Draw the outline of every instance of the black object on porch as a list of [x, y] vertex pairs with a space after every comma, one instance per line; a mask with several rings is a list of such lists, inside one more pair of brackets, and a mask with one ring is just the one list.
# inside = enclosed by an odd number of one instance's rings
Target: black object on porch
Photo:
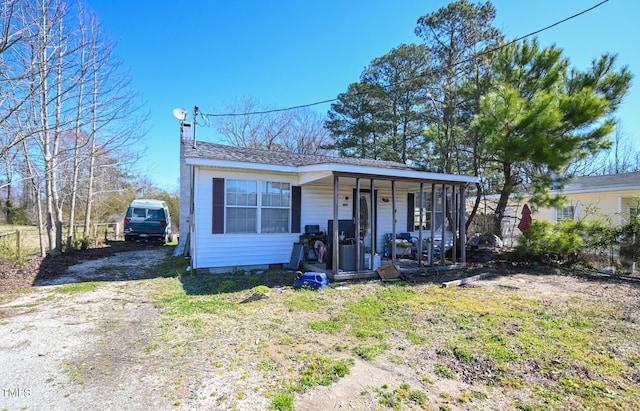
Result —
[[[355, 233], [356, 225], [351, 219], [347, 220], [338, 220], [338, 230], [341, 238], [338, 245], [338, 268], [344, 271], [356, 271], [356, 242]], [[330, 270], [333, 268], [333, 252], [334, 248], [332, 243], [333, 235], [327, 235], [327, 245], [326, 268]], [[363, 269], [365, 260], [364, 255], [364, 245], [361, 240], [360, 264], [360, 268]], [[329, 219], [327, 225], [329, 234], [333, 232], [333, 220]]]

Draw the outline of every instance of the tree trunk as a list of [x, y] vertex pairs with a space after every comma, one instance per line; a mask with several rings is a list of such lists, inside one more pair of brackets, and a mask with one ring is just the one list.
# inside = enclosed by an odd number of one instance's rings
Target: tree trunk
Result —
[[[84, 238], [89, 237], [90, 232], [91, 212], [93, 197], [93, 189], [96, 149], [97, 145], [96, 143], [98, 122], [97, 121], [97, 103], [99, 95], [98, 90], [98, 68], [96, 64], [96, 56], [94, 52], [91, 57], [92, 57], [93, 70], [92, 95], [92, 117], [89, 152], [88, 185], [83, 234]], [[195, 121], [195, 114], [194, 116], [194, 123]]]
[[484, 194], [482, 186], [480, 183], [476, 183], [476, 197], [474, 201], [473, 207], [468, 218], [467, 219], [466, 224], [465, 222], [467, 232], [473, 221], [476, 215], [482, 199], [482, 197]]
[[64, 37], [63, 32], [63, 24], [58, 24], [58, 52], [56, 66], [56, 88], [55, 111], [55, 122], [52, 164], [53, 168], [52, 179], [52, 197], [54, 206], [56, 230], [56, 248], [62, 252], [63, 246], [63, 214], [62, 205], [60, 197], [59, 180], [58, 178], [59, 174], [58, 168], [59, 166], [58, 157], [60, 150], [60, 143], [62, 136], [62, 111], [63, 101], [62, 103], [63, 92], [62, 88], [63, 80], [62, 76], [63, 70], [63, 60], [65, 47], [63, 41]]
[[509, 199], [514, 187], [514, 178], [512, 175], [512, 168], [510, 163], [503, 163], [504, 185], [501, 191], [499, 199], [492, 219], [491, 220], [490, 233], [497, 235], [501, 240], [503, 237], [502, 228], [501, 224], [505, 214]]
[[44, 238], [44, 228], [42, 210], [42, 205], [40, 199], [40, 187], [36, 179], [36, 174], [32, 163], [30, 157], [27, 145], [26, 140], [23, 140], [23, 149], [25, 158], [25, 162], [27, 167], [29, 178], [31, 182], [31, 188], [33, 192], [35, 202], [38, 227], [38, 232], [40, 251], [40, 257], [46, 257], [46, 250]]
[[85, 47], [85, 30], [80, 30], [80, 34], [82, 41], [82, 46], [80, 60], [81, 79], [79, 83], [79, 88], [76, 106], [76, 112], [74, 138], [73, 163], [73, 172], [69, 213], [69, 222], [67, 238], [67, 251], [71, 250], [74, 235], [75, 225], [75, 218], [78, 190], [78, 186], [80, 167], [81, 145], [82, 147], [81, 136], [82, 132], [81, 128], [82, 122], [84, 94], [84, 89], [87, 63]]
[[[73, 158], [73, 172], [70, 203], [69, 214], [69, 218], [66, 249], [70, 251], [72, 247], [75, 225], [75, 217], [77, 193], [79, 174], [80, 159], [79, 146], [79, 134], [80, 132], [79, 125], [76, 125], [75, 142]], [[76, 122], [79, 123], [79, 116]]]

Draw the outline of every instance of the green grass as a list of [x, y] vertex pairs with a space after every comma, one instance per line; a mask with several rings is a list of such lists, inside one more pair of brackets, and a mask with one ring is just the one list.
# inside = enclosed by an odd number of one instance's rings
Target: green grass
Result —
[[289, 298], [284, 301], [284, 303], [290, 310], [298, 312], [309, 312], [320, 311], [331, 305], [330, 301], [326, 300], [320, 294], [322, 293], [312, 292], [308, 292], [301, 290], [296, 292], [295, 298]]
[[278, 411], [294, 411], [294, 397], [292, 393], [287, 391], [281, 391], [274, 394], [271, 405], [271, 408]]
[[443, 378], [450, 379], [456, 379], [456, 375], [449, 368], [449, 367], [442, 363], [438, 362], [437, 361], [434, 365], [434, 370], [435, 374]]
[[190, 296], [183, 292], [179, 291], [175, 293], [164, 297], [157, 301], [158, 306], [166, 308], [167, 315], [179, 315], [200, 314], [204, 313], [209, 314], [214, 314], [223, 309], [230, 309], [235, 306], [223, 298], [215, 296]]
[[[323, 289], [315, 292], [273, 289], [275, 285], [291, 285], [294, 280], [283, 273], [266, 273], [262, 275], [223, 276], [182, 274], [174, 277], [157, 279], [154, 301], [162, 313], [161, 335], [148, 349], [155, 350], [171, 345], [178, 364], [190, 356], [208, 359], [222, 374], [254, 363], [266, 387], [274, 386], [271, 409], [291, 409], [296, 394], [315, 386], [331, 384], [347, 375], [354, 362], [385, 360], [392, 364], [413, 365], [417, 356], [436, 358], [425, 368], [416, 369], [416, 375], [422, 375], [422, 387], [401, 387], [375, 393], [389, 407], [419, 407], [425, 399], [425, 392], [435, 379], [450, 380], [451, 385], [462, 382], [480, 389], [461, 393], [456, 401], [478, 403], [497, 392], [506, 396], [509, 409], [558, 409], [569, 403], [581, 409], [640, 409], [640, 389], [635, 381], [640, 375], [639, 326], [613, 301], [588, 297], [557, 298], [505, 289], [441, 288], [434, 284], [376, 283], [354, 283], [346, 290]], [[268, 293], [270, 298], [247, 304], [239, 304], [254, 292]], [[223, 356], [216, 349], [233, 345], [233, 355]], [[518, 400], [509, 400], [511, 391], [518, 391]], [[179, 344], [175, 341], [203, 341], [198, 344]], [[447, 408], [449, 399], [441, 399], [439, 406]]]
[[303, 363], [303, 367], [301, 367], [299, 380], [293, 388], [297, 391], [303, 391], [319, 385], [325, 386], [329, 385], [338, 379], [343, 377], [349, 374], [349, 366], [354, 364], [353, 359], [342, 359], [336, 360], [320, 354], [316, 352], [307, 355], [301, 356], [299, 360]]
[[54, 289], [54, 292], [59, 293], [72, 293], [87, 292], [92, 291], [99, 287], [100, 283], [98, 282], [81, 282], [77, 283], [72, 283], [59, 286]]
[[344, 326], [344, 324], [333, 320], [324, 321], [314, 322], [308, 323], [308, 327], [312, 330], [318, 332], [322, 332], [334, 334], [341, 330]]
[[384, 352], [390, 348], [390, 344], [380, 343], [381, 344], [365, 345], [360, 345], [353, 348], [353, 352], [361, 358], [365, 360], [371, 361]]
[[417, 389], [412, 389], [410, 385], [405, 383], [392, 390], [387, 389], [390, 387], [385, 386], [378, 390], [379, 399], [379, 403], [389, 408], [398, 410], [409, 409], [425, 409], [428, 399], [427, 395], [424, 391]]

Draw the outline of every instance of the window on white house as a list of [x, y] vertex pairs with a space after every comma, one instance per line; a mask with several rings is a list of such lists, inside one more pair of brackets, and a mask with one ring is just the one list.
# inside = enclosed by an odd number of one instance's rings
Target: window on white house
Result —
[[257, 233], [257, 215], [258, 209], [257, 204], [257, 182], [245, 180], [233, 180], [229, 179], [226, 183], [226, 233]]
[[225, 215], [226, 233], [290, 233], [291, 188], [289, 183], [273, 182], [264, 181], [260, 183], [260, 191], [258, 191], [259, 182], [251, 180], [239, 180], [227, 179], [226, 184], [226, 211]]
[[262, 181], [261, 204], [261, 233], [285, 233], [290, 231], [289, 224], [291, 197], [291, 188], [289, 183]]
[[557, 214], [556, 221], [560, 221], [568, 219], [569, 220], [574, 220], [575, 208], [572, 204], [572, 206], [568, 206], [557, 210]]
[[[423, 221], [422, 228], [424, 230], [431, 230], [432, 220], [432, 205], [431, 190], [425, 190], [423, 194], [422, 203], [420, 205], [420, 192], [416, 192], [414, 196], [415, 201], [414, 214], [414, 230], [417, 231], [420, 229], [420, 213], [422, 208], [422, 217]], [[435, 211], [433, 215], [435, 222], [435, 230], [437, 231], [442, 230], [442, 225], [444, 218], [443, 212], [442, 191], [437, 189], [436, 192]], [[451, 196], [448, 192], [447, 199], [448, 209], [450, 209]]]

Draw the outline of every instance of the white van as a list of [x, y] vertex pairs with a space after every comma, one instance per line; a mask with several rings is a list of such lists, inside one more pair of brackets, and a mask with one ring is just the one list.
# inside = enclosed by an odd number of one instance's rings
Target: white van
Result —
[[160, 241], [164, 243], [173, 241], [173, 237], [170, 214], [167, 204], [163, 201], [151, 199], [138, 199], [131, 202], [124, 218], [124, 235], [125, 241], [143, 240], [148, 241]]

